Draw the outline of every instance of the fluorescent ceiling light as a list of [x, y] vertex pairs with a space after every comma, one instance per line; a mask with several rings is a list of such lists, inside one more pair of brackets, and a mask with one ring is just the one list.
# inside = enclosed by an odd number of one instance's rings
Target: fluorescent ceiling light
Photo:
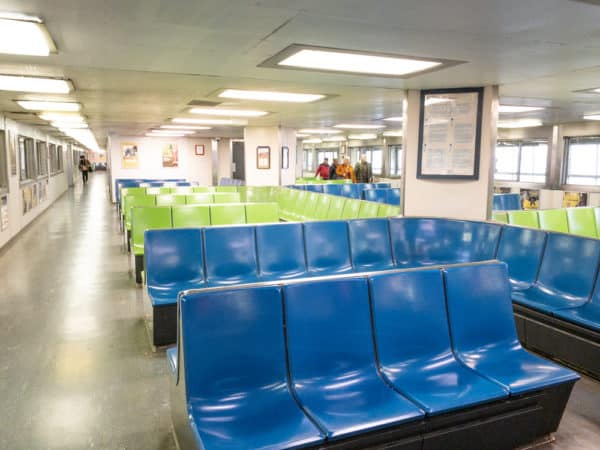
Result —
[[15, 102], [23, 108], [27, 110], [40, 111], [63, 112], [75, 112], [80, 111], [81, 107], [81, 103], [71, 102], [45, 101], [17, 100]]
[[222, 119], [206, 119], [184, 118], [175, 118], [171, 120], [173, 123], [186, 124], [223, 125], [243, 125], [247, 124], [247, 121], [236, 120]]
[[298, 138], [306, 138], [310, 136], [310, 134], [301, 133], [297, 133], [296, 136]]
[[290, 93], [285, 92], [267, 91], [243, 90], [231, 89], [227, 89], [220, 93], [219, 97], [249, 100], [279, 102], [287, 102], [304, 103], [313, 102], [324, 98], [326, 95], [316, 94]]
[[536, 111], [544, 109], [543, 107], [522, 106], [510, 105], [499, 105], [498, 109], [499, 113], [519, 113]]
[[306, 139], [302, 141], [304, 145], [305, 144], [317, 144], [322, 142], [322, 140], [317, 138], [313, 138], [315, 139]]
[[600, 120], [600, 114], [592, 114], [588, 115], [585, 115], [582, 117], [586, 120], [591, 120], [596, 121]]
[[388, 130], [383, 132], [383, 136], [390, 137], [402, 137], [403, 135], [403, 130]]
[[56, 52], [56, 48], [45, 26], [38, 17], [29, 16], [12, 13], [0, 13], [0, 53], [9, 54], [35, 56], [47, 56], [51, 53]]
[[395, 117], [390, 117], [382, 119], [385, 121], [396, 122], [403, 122], [403, 117], [401, 116], [393, 116]]
[[182, 125], [161, 125], [160, 129], [181, 130], [209, 130], [213, 127], [205, 126]]
[[350, 124], [342, 123], [344, 124], [339, 124], [334, 126], [335, 128], [346, 129], [378, 129], [385, 128], [385, 125], [371, 124]]
[[72, 90], [72, 86], [70, 82], [66, 80], [49, 78], [10, 75], [0, 75], [0, 90], [6, 91], [25, 92], [39, 93], [58, 94], [69, 94]]
[[386, 56], [352, 51], [325, 49], [304, 48], [296, 52], [276, 64], [280, 66], [318, 70], [390, 76], [402, 76], [430, 69], [441, 65], [442, 62], [415, 58], [395, 56]]
[[151, 130], [150, 133], [158, 135], [167, 135], [182, 134], [184, 135], [195, 134], [195, 131], [191, 130]]
[[328, 142], [339, 142], [346, 141], [346, 137], [344, 136], [329, 136], [331, 137], [327, 137], [323, 138], [323, 141]]
[[184, 137], [187, 135], [180, 133], [175, 133], [166, 135], [166, 134], [146, 133], [146, 136], [149, 137], [158, 137], [162, 138], [175, 137]]
[[213, 108], [195, 108], [190, 109], [189, 113], [196, 114], [209, 115], [218, 116], [241, 117], [259, 117], [264, 116], [269, 113], [265, 111], [255, 110], [223, 109]]
[[340, 130], [333, 129], [327, 128], [323, 128], [321, 129], [300, 129], [299, 131], [300, 133], [317, 134], [333, 134], [342, 133], [342, 131]]
[[58, 122], [81, 123], [85, 121], [82, 115], [76, 114], [65, 113], [51, 112], [47, 113], [45, 112], [39, 115], [42, 120]]
[[96, 151], [100, 151], [99, 147], [93, 134], [90, 130], [86, 129], [60, 129], [60, 131], [75, 140], [88, 149]]
[[507, 121], [498, 121], [498, 128], [521, 128], [534, 127], [538, 127], [543, 125], [542, 121], [538, 119], [521, 119], [523, 120]]
[[51, 122], [51, 126], [60, 129], [84, 129], [89, 128], [87, 124], [83, 122]]
[[373, 133], [364, 133], [360, 134], [350, 134], [347, 139], [354, 140], [367, 140], [376, 139], [377, 135]]

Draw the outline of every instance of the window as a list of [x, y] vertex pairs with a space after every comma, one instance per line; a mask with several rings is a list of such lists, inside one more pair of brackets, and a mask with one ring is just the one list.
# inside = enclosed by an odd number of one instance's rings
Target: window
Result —
[[495, 180], [536, 183], [546, 183], [546, 176], [548, 149], [548, 145], [546, 141], [499, 141], [496, 147]]
[[373, 175], [382, 175], [383, 171], [383, 150], [381, 146], [371, 146], [367, 147], [354, 147], [350, 149], [354, 165], [358, 161], [362, 155], [366, 155], [368, 161], [371, 165]]
[[584, 138], [568, 138], [566, 142], [567, 154], [566, 179], [566, 184], [583, 185], [600, 185], [600, 137], [586, 137]]
[[304, 170], [309, 171], [313, 170], [313, 150], [311, 149], [304, 149], [303, 154], [304, 158], [303, 159], [303, 168]]
[[61, 173], [64, 169], [63, 156], [63, 147], [60, 145], [56, 147], [57, 157], [57, 171]]
[[4, 130], [0, 130], [0, 190], [8, 189], [8, 165], [7, 160], [8, 160], [6, 144], [6, 138]]
[[317, 149], [317, 157], [316, 161], [318, 165], [319, 164], [322, 163], [325, 158], [329, 158], [328, 159], [329, 164], [332, 164], [333, 160], [333, 159], [338, 158], [339, 150], [335, 149]]
[[18, 142], [19, 146], [20, 175], [20, 181], [32, 180], [37, 178], [37, 174], [35, 144], [33, 139], [27, 137], [19, 136]]
[[392, 176], [398, 176], [398, 177], [402, 175], [403, 165], [403, 151], [401, 145], [389, 145], [389, 175]]
[[49, 144], [50, 170], [52, 174], [55, 174], [63, 171], [63, 163], [62, 146], [53, 144]]
[[48, 148], [46, 142], [40, 141], [36, 141], [37, 167], [38, 168], [37, 175], [40, 176], [48, 176]]

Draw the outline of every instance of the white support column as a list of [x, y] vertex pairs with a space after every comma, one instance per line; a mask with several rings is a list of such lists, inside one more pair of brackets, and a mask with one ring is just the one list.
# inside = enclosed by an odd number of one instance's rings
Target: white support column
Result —
[[[296, 132], [294, 129], [278, 127], [246, 127], [244, 131], [245, 157], [245, 176], [247, 185], [278, 185], [293, 184], [295, 180], [296, 156]], [[270, 168], [266, 169], [257, 169], [257, 148], [263, 146], [270, 147]], [[288, 167], [282, 170], [282, 147], [286, 146], [289, 150]]]

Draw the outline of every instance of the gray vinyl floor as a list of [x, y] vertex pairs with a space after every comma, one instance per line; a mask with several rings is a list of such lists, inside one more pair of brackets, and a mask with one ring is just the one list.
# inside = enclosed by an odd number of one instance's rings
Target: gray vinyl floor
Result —
[[[0, 253], [0, 449], [112, 449], [175, 449], [170, 430], [167, 365], [163, 353], [152, 353], [143, 322], [141, 290], [134, 288], [128, 259], [123, 252], [115, 213], [108, 199], [104, 173], [92, 174], [89, 186], [69, 191]], [[576, 385], [555, 442], [542, 448], [573, 450], [600, 449], [600, 384], [584, 378]]]

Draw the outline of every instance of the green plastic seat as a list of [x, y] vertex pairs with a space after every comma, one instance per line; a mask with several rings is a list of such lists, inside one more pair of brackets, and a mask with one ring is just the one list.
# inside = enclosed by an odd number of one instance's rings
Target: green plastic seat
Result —
[[319, 194], [316, 207], [313, 216], [314, 220], [323, 220], [327, 219], [328, 214], [330, 206], [333, 196], [328, 195], [324, 194]]
[[331, 199], [326, 219], [341, 219], [345, 203], [350, 200], [340, 196], [331, 196]]
[[293, 220], [303, 220], [303, 216], [301, 214], [305, 206], [308, 196], [309, 192], [303, 190], [299, 190], [297, 195], [296, 195], [293, 203], [289, 212], [288, 211], [288, 216]]
[[213, 202], [216, 203], [239, 203], [241, 202], [240, 198], [240, 194], [236, 192], [217, 192], [212, 194], [213, 196]]
[[507, 212], [503, 211], [492, 212], [492, 220], [498, 222], [505, 223], [509, 223], [508, 215]]
[[238, 192], [238, 187], [236, 186], [216, 186], [215, 190], [216, 192], [229, 193], [234, 193]]
[[374, 218], [378, 216], [379, 203], [366, 201], [361, 201], [358, 218]]
[[359, 200], [349, 199], [345, 202], [341, 218], [346, 220], [350, 219], [354, 219], [358, 218], [361, 206], [361, 201]]
[[300, 206], [300, 210], [298, 212], [298, 218], [301, 220], [309, 220], [314, 219], [314, 215], [316, 214], [316, 210], [318, 201], [320, 194], [313, 192], [308, 192], [307, 194], [306, 201]]
[[253, 203], [271, 202], [272, 200], [270, 198], [271, 187], [267, 186], [241, 186], [239, 188], [240, 198], [242, 202]]
[[150, 188], [146, 188], [146, 194], [151, 195], [158, 195], [169, 194], [172, 192], [172, 188], [166, 187], [148, 187]]
[[144, 231], [151, 229], [172, 228], [172, 224], [171, 207], [159, 207], [155, 206], [149, 207], [143, 207], [140, 206], [132, 208], [131, 226], [132, 234], [132, 253], [135, 255], [144, 255]]
[[195, 186], [193, 187], [192, 188], [192, 193], [210, 193], [214, 192], [214, 187], [212, 186]]
[[567, 233], [569, 232], [566, 210], [564, 209], [551, 209], [549, 210], [542, 210], [538, 211], [538, 216], [541, 229], [549, 231], [553, 231]]
[[245, 203], [246, 215], [246, 223], [250, 224], [261, 223], [275, 223], [279, 222], [279, 211], [277, 203], [272, 202], [272, 203]]
[[246, 224], [245, 205], [240, 203], [234, 204], [216, 204], [210, 205], [211, 225]]
[[125, 202], [125, 198], [128, 196], [146, 196], [146, 188], [136, 187], [132, 187], [130, 188], [121, 188], [120, 203], [121, 213], [124, 214]]
[[596, 238], [597, 235], [594, 208], [586, 207], [578, 207], [576, 208], [568, 208], [566, 209], [569, 233], [581, 236]]
[[166, 194], [156, 195], [156, 206], [160, 206], [186, 205], [186, 196], [184, 195]]
[[124, 206], [125, 230], [131, 230], [131, 214], [132, 208], [137, 207], [145, 207], [156, 206], [156, 196], [150, 195], [145, 195], [141, 196], [133, 195], [134, 196], [127, 195], [124, 200], [125, 201]]
[[177, 186], [171, 188], [171, 193], [174, 194], [185, 195], [192, 194], [193, 192], [193, 187], [191, 186]]
[[596, 236], [599, 237], [600, 237], [600, 207], [594, 207], [594, 211], [596, 227]]
[[508, 220], [508, 224], [534, 228], [540, 228], [540, 224], [539, 220], [538, 211], [534, 210], [523, 210], [521, 211], [511, 211], [507, 212]]
[[400, 207], [398, 206], [387, 204], [380, 204], [379, 207], [377, 214], [377, 217], [392, 217], [400, 215]]
[[288, 221], [296, 219], [293, 213], [295, 204], [299, 195], [301, 191], [294, 189], [285, 188], [281, 190], [278, 200], [279, 209], [280, 213], [280, 218]]
[[213, 194], [209, 193], [193, 193], [195, 194], [190, 194], [185, 196], [186, 202], [186, 204], [194, 205], [197, 204], [208, 204], [213, 203]]
[[186, 227], [202, 227], [211, 225], [210, 214], [210, 207], [207, 203], [206, 205], [183, 205], [173, 206], [172, 211], [173, 228]]

